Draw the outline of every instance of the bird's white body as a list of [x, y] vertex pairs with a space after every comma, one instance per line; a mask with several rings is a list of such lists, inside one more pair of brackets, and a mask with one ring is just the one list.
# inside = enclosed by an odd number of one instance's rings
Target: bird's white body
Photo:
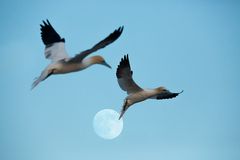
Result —
[[129, 94], [126, 98], [127, 102], [129, 105], [130, 106], [136, 103], [143, 101], [152, 97], [156, 95], [158, 93], [154, 90], [148, 89], [144, 89], [138, 92]]
[[62, 74], [74, 72], [80, 71], [85, 69], [89, 67], [94, 64], [96, 64], [94, 60], [95, 56], [92, 57], [84, 59], [81, 62], [77, 63], [72, 63], [67, 61], [69, 60], [61, 60], [50, 64], [47, 68], [49, 70], [53, 70], [53, 74]]
[[[34, 82], [32, 86], [32, 89], [36, 86], [42, 81], [49, 77], [50, 75], [59, 74], [66, 74], [68, 73], [80, 71], [85, 69], [91, 66], [91, 65], [98, 64], [102, 64], [108, 66], [106, 67], [111, 67], [104, 61], [99, 61], [99, 59], [104, 59], [100, 56], [91, 56], [93, 57], [86, 58], [79, 62], [78, 63], [74, 62], [70, 62], [66, 59], [61, 60], [54, 62], [50, 64], [43, 70], [41, 74]], [[104, 62], [106, 63], [101, 63]]]

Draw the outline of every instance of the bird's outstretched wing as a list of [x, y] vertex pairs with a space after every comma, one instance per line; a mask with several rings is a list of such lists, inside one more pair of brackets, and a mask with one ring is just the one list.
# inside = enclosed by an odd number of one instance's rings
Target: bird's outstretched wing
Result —
[[48, 20], [45, 21], [47, 22], [43, 21], [43, 24], [40, 24], [41, 28], [41, 36], [42, 40], [45, 45], [45, 56], [47, 59], [51, 59], [53, 61], [57, 61], [66, 58], [68, 58], [68, 56], [65, 49], [65, 39], [60, 37], [61, 36], [57, 33]]
[[178, 93], [173, 93], [167, 90], [168, 91], [164, 91], [164, 92], [157, 95], [154, 97], [158, 100], [165, 99], [169, 99], [173, 98], [177, 96], [181, 93], [184, 91], [182, 91]]
[[125, 55], [124, 58], [122, 58], [119, 64], [117, 69], [116, 74], [118, 81], [118, 83], [121, 89], [125, 91], [129, 94], [138, 92], [142, 90], [144, 90], [136, 84], [132, 78], [133, 71], [132, 73], [129, 61], [128, 55]]
[[78, 62], [82, 61], [85, 57], [94, 52], [102, 48], [103, 48], [112, 43], [119, 38], [122, 33], [124, 27], [122, 27], [124, 26], [120, 27], [114, 31], [114, 32], [109, 35], [104, 39], [95, 45], [90, 49], [84, 51], [78, 54], [74, 57], [69, 60], [69, 62]]

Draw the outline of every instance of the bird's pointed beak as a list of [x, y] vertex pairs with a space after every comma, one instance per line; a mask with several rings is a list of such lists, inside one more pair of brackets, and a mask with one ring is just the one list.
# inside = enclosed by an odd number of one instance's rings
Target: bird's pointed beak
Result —
[[111, 69], [112, 68], [108, 63], [104, 61], [102, 64], [103, 65]]

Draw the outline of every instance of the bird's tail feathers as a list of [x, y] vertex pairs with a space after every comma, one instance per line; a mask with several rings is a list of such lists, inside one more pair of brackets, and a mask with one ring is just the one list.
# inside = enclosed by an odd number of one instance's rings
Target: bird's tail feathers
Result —
[[35, 78], [33, 83], [31, 87], [31, 91], [32, 90], [42, 81], [46, 79], [52, 74], [53, 74], [53, 71], [49, 72], [49, 70], [44, 70], [41, 74], [40, 76]]
[[127, 100], [125, 100], [125, 101], [120, 114], [119, 119], [120, 120], [123, 116], [127, 109]]
[[41, 80], [41, 76], [37, 78], [36, 77], [31, 87], [31, 91], [32, 90], [43, 80]]
[[119, 117], [119, 121], [121, 119], [125, 112], [125, 111], [122, 110], [120, 116]]

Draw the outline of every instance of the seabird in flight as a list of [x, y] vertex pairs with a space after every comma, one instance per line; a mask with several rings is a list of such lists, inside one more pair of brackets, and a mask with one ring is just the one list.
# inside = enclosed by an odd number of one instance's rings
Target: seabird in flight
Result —
[[62, 74], [79, 71], [87, 68], [95, 64], [100, 64], [110, 68], [112, 67], [108, 64], [106, 62], [102, 56], [94, 56], [87, 58], [86, 57], [90, 54], [112, 43], [119, 38], [122, 33], [123, 29], [123, 26], [115, 30], [104, 39], [98, 43], [96, 44], [91, 48], [81, 52], [81, 53], [77, 54], [73, 57], [69, 57], [65, 49], [65, 39], [63, 38], [57, 33], [48, 20], [45, 21], [47, 22], [43, 21], [43, 24], [39, 25], [41, 26], [41, 36], [42, 40], [45, 45], [45, 56], [46, 58], [51, 60], [51, 62], [42, 72], [40, 76], [36, 78], [32, 85], [32, 89], [37, 86], [40, 82], [44, 80], [53, 74]]
[[154, 89], [143, 89], [137, 85], [134, 81], [132, 77], [133, 72], [131, 69], [129, 60], [128, 55], [125, 55], [124, 58], [122, 58], [118, 66], [116, 73], [117, 78], [118, 82], [119, 85], [122, 90], [126, 91], [128, 95], [125, 99], [122, 108], [119, 119], [121, 119], [121, 118], [129, 107], [136, 103], [143, 101], [147, 99], [155, 99], [157, 100], [174, 98], [184, 91], [182, 91], [178, 93], [173, 93], [163, 87], [159, 87]]

